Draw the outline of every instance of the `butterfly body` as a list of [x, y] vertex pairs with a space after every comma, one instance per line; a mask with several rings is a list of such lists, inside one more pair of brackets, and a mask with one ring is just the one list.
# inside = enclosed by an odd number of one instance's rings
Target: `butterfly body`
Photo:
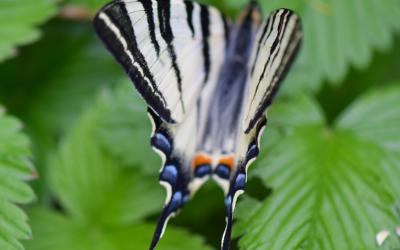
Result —
[[301, 40], [301, 33], [299, 19], [292, 11], [283, 9], [274, 12], [265, 22], [261, 21], [260, 10], [256, 2], [252, 2], [242, 14], [237, 23], [231, 23], [219, 12], [214, 8], [188, 1], [178, 0], [117, 0], [103, 7], [94, 19], [94, 27], [99, 36], [117, 60], [121, 64], [148, 105], [148, 113], [153, 126], [151, 144], [154, 150], [161, 156], [163, 163], [159, 177], [160, 184], [167, 189], [167, 197], [150, 248], [153, 249], [163, 234], [168, 220], [178, 212], [210, 177], [221, 186], [225, 194], [226, 218], [227, 223], [222, 242], [222, 249], [229, 249], [234, 207], [238, 196], [244, 192], [248, 167], [255, 159], [259, 152], [259, 139], [266, 124], [265, 112], [294, 56]]

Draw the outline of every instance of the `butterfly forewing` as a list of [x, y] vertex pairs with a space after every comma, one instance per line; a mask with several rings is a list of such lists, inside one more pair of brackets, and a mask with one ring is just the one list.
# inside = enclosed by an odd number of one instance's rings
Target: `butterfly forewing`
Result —
[[255, 44], [252, 58], [250, 66], [250, 79], [248, 85], [248, 90], [247, 99], [244, 110], [243, 129], [247, 132], [251, 129], [264, 114], [267, 108], [271, 103], [276, 93], [281, 82], [285, 76], [293, 61], [297, 53], [302, 37], [302, 33], [300, 19], [293, 11], [286, 9], [280, 9], [273, 12], [263, 24], [259, 30], [257, 43]]
[[215, 84], [215, 79], [225, 54], [227, 27], [225, 18], [215, 8], [203, 6], [193, 2], [178, 0], [164, 0], [160, 1], [152, 0], [117, 0], [103, 7], [94, 19], [94, 26], [97, 33], [117, 60], [124, 68], [147, 103], [165, 122], [178, 123], [183, 121], [187, 113], [191, 112], [197, 100], [205, 85]]

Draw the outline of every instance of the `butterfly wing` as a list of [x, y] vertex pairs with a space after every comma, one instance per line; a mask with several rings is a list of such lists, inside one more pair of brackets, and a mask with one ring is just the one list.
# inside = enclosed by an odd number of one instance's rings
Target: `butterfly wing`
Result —
[[153, 132], [151, 138], [152, 147], [163, 158], [163, 166], [160, 171], [160, 183], [167, 189], [167, 197], [150, 248], [154, 248], [164, 232], [168, 219], [176, 213], [205, 180], [194, 179], [191, 167], [191, 161], [196, 149], [196, 136], [204, 119], [208, 104], [207, 99], [216, 87], [218, 73], [225, 56], [228, 38], [228, 24], [223, 15], [213, 7], [208, 7], [194, 2], [179, 0], [117, 0], [103, 7], [93, 21], [96, 32], [116, 59], [123, 67], [146, 102], [149, 107], [148, 113], [153, 125]]
[[292, 11], [285, 9], [279, 9], [271, 14], [269, 18], [262, 24], [258, 32], [255, 44], [250, 61], [250, 70], [247, 84], [248, 90], [245, 94], [244, 110], [242, 114], [243, 118], [242, 125], [243, 131], [238, 131], [237, 146], [235, 154], [237, 160], [236, 161], [235, 171], [230, 180], [229, 190], [226, 195], [225, 201], [227, 217], [227, 223], [222, 242], [222, 249], [229, 249], [234, 207], [238, 196], [244, 192], [247, 176], [247, 170], [249, 166], [259, 154], [259, 150], [260, 138], [265, 127], [266, 121], [265, 113], [278, 89], [280, 83], [290, 67], [299, 47], [302, 36], [301, 26], [299, 17]]
[[244, 110], [243, 128], [246, 132], [250, 131], [265, 113], [266, 110], [271, 103], [281, 83], [292, 63], [300, 44], [302, 36], [301, 26], [299, 17], [292, 11], [285, 9], [279, 9], [271, 14], [270, 16], [262, 26], [258, 35], [258, 41], [253, 52], [250, 76], [250, 82], [247, 97], [247, 103]]
[[227, 33], [227, 24], [223, 15], [214, 8], [188, 1], [176, 0], [117, 0], [105, 6], [100, 10], [94, 19], [93, 24], [98, 35], [116, 59], [123, 67], [146, 102], [153, 111], [165, 121], [171, 123], [180, 123], [195, 104], [198, 96], [206, 85], [213, 84], [224, 55]]

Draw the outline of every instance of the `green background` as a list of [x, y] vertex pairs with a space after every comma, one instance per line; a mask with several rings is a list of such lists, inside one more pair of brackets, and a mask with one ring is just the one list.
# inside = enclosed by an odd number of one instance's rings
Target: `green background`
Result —
[[[146, 107], [123, 72], [95, 36], [90, 21], [98, 9], [108, 1], [101, 0], [1, 0], [0, 8], [0, 249], [65, 250], [118, 250], [147, 249], [164, 199], [164, 191], [158, 184], [158, 173], [161, 162], [149, 146], [150, 124], [145, 114]], [[301, 16], [304, 30], [304, 42], [298, 57], [269, 113], [269, 124], [263, 137], [260, 157], [250, 169], [246, 194], [240, 198], [235, 215], [233, 249], [333, 249], [337, 250], [400, 249], [400, 209], [400, 0], [260, 0], [266, 17], [273, 9], [284, 7], [293, 9]], [[214, 183], [209, 181], [169, 226], [157, 249], [218, 249], [225, 224], [223, 194]], [[233, 19], [249, 1], [245, 0], [203, 0], [208, 4], [214, 5]], [[390, 234], [381, 246], [377, 244], [376, 235], [385, 230]]]

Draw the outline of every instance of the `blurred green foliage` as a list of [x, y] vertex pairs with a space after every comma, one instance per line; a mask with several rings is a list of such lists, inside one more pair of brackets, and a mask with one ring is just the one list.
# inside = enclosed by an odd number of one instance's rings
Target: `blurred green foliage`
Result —
[[32, 155], [29, 138], [21, 132], [22, 126], [21, 122], [5, 114], [4, 108], [0, 108], [0, 249], [23, 249], [22, 245], [18, 240], [30, 238], [32, 234], [30, 228], [27, 223], [27, 215], [14, 203], [21, 204], [25, 204], [31, 202], [35, 197], [34, 193], [27, 183], [22, 180], [31, 180], [35, 178], [37, 174], [32, 165], [30, 159]]
[[[90, 23], [92, 16], [108, 0], [34, 0], [30, 1], [4, 0], [0, 2], [0, 104], [5, 108], [0, 108], [0, 249], [33, 249], [38, 250], [71, 249], [121, 250], [147, 249], [165, 193], [156, 181], [161, 161], [149, 147], [150, 124], [146, 116], [146, 107], [123, 72], [95, 36]], [[333, 249], [337, 250], [368, 249], [400, 249], [400, 237], [394, 233], [400, 221], [400, 0], [259, 0], [266, 14], [275, 8], [284, 7], [296, 10], [302, 18], [305, 35], [301, 52], [269, 114], [270, 123], [262, 140], [262, 154], [250, 170], [247, 194], [237, 204], [234, 249]], [[211, 181], [196, 196], [176, 219], [172, 220], [159, 249], [217, 249], [224, 226], [223, 194]], [[202, 0], [201, 2], [214, 5], [234, 19], [248, 0]], [[388, 230], [390, 235], [381, 247], [374, 238], [381, 230]], [[34, 179], [38, 174], [40, 178], [32, 182], [37, 199], [25, 181]]]

